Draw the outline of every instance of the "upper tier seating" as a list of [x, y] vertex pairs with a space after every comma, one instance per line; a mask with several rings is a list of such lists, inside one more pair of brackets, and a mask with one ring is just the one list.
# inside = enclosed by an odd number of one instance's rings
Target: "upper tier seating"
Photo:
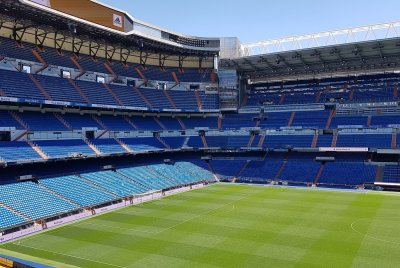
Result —
[[174, 102], [178, 108], [185, 110], [192, 111], [198, 111], [198, 107], [195, 95], [196, 94], [192, 91], [171, 90], [170, 89], [169, 94]]
[[73, 57], [73, 53], [68, 51], [62, 51], [60, 54], [57, 50], [49, 48], [45, 48], [43, 52], [38, 49], [35, 50], [40, 54], [40, 55], [45, 62], [50, 65], [66, 67], [73, 69], [77, 69], [77, 66], [72, 62], [71, 57]]
[[[168, 109], [173, 109], [163, 90], [159, 90], [150, 88], [141, 88], [137, 91], [131, 87], [121, 85], [113, 84], [106, 86], [100, 83], [88, 81], [78, 80], [73, 81], [79, 91], [66, 79], [58, 77], [32, 74], [31, 76], [37, 83], [33, 82], [28, 74], [16, 71], [0, 69], [0, 78], [2, 82], [1, 88], [1, 94], [7, 97], [24, 98], [38, 100], [44, 100], [49, 99], [55, 101], [72, 102], [79, 105], [83, 104], [87, 102], [94, 104], [117, 106], [125, 106], [141, 108]], [[171, 97], [177, 109], [197, 111], [198, 109], [196, 97], [193, 91], [169, 90], [168, 93]], [[208, 109], [219, 109], [218, 94], [213, 94], [212, 98], [210, 94], [206, 99], [211, 99], [208, 103]], [[150, 103], [152, 107], [148, 107], [145, 101], [138, 92], [139, 90]], [[45, 93], [42, 93], [40, 87], [44, 89]], [[46, 93], [51, 97], [44, 97]]]
[[41, 159], [40, 155], [29, 145], [25, 142], [0, 142], [0, 161], [3, 160], [11, 162], [15, 161], [30, 160], [37, 160]]
[[10, 114], [6, 111], [0, 110], [0, 127], [13, 127], [16, 129], [23, 129], [23, 128]]
[[336, 102], [355, 102], [378, 101], [385, 101], [399, 99], [393, 92], [399, 81], [399, 74], [385, 74], [383, 75], [374, 75], [354, 77], [336, 78], [330, 78], [319, 80], [297, 81], [285, 82], [284, 84], [278, 83], [254, 84], [248, 97], [245, 105], [249, 107], [256, 107], [262, 105], [279, 105], [296, 104], [313, 103]]
[[162, 137], [162, 140], [166, 142], [171, 148], [172, 149], [177, 149], [182, 148], [186, 139], [185, 137]]
[[0, 87], [7, 97], [22, 98], [27, 98], [37, 100], [44, 100], [45, 96], [37, 89], [27, 74], [20, 72], [0, 69], [0, 75], [1, 87]]
[[201, 148], [205, 147], [200, 136], [191, 136], [187, 145], [188, 147], [197, 148]]
[[190, 117], [192, 118], [181, 117], [182, 120], [187, 129], [203, 128], [218, 129], [218, 117], [205, 117], [207, 118], [199, 117]]
[[68, 129], [51, 113], [26, 112], [22, 112], [24, 113], [17, 113], [17, 114], [26, 124], [29, 128], [30, 130], [41, 131], [67, 131]]
[[384, 127], [392, 125], [400, 125], [400, 116], [399, 114], [391, 115], [392, 114], [388, 114], [386, 115], [372, 116], [371, 122], [371, 126], [380, 126]]
[[344, 133], [338, 135], [337, 143], [337, 147], [358, 147], [379, 148], [391, 148], [392, 136], [391, 134], [350, 134]]
[[217, 94], [206, 94], [205, 92], [201, 91], [200, 90], [199, 94], [201, 101], [202, 105], [202, 109], [216, 109], [218, 106], [219, 108], [219, 95]]
[[126, 152], [126, 151], [116, 140], [112, 139], [94, 139], [96, 140], [91, 140], [91, 141], [96, 147], [98, 149], [104, 154], [127, 153]]
[[246, 127], [255, 127], [256, 125], [256, 121], [254, 121], [254, 118], [258, 118], [260, 114], [226, 114], [222, 121], [222, 125], [223, 129], [238, 129]]
[[17, 42], [8, 38], [0, 37], [0, 55], [6, 57], [19, 59], [23, 59], [27, 61], [38, 62], [38, 59], [33, 55], [32, 50], [35, 46], [35, 45], [28, 43], [24, 43], [22, 47], [19, 45], [17, 45]]
[[35, 141], [35, 144], [37, 144], [47, 156], [56, 158], [63, 157], [68, 157], [76, 154], [89, 155], [95, 155], [95, 152], [82, 140], [47, 140], [45, 141]]
[[261, 121], [259, 126], [263, 128], [274, 128], [287, 127], [292, 113], [290, 112], [279, 112], [275, 113], [265, 113], [264, 117]]
[[80, 130], [83, 128], [95, 128], [102, 129], [102, 127], [94, 120], [92, 116], [88, 115], [72, 114], [63, 114], [62, 117], [71, 127], [72, 129], [76, 130]]
[[81, 54], [76, 57], [72, 52], [66, 51], [62, 51], [61, 54], [55, 49], [48, 47], [43, 47], [42, 51], [33, 44], [27, 43], [23, 43], [22, 46], [18, 46], [16, 42], [8, 38], [0, 37], [0, 55], [12, 58], [25, 60], [35, 62], [39, 62], [39, 59], [32, 53], [32, 49], [36, 50], [40, 56], [47, 64], [75, 69], [79, 68], [72, 62], [71, 57], [74, 57], [80, 66], [82, 68], [87, 71], [107, 74], [111, 74], [108, 68], [105, 67], [105, 64], [109, 65], [112, 70], [115, 74], [138, 79], [143, 79], [135, 69], [138, 68], [148, 80], [152, 80], [172, 82], [175, 81], [171, 72], [175, 72], [180, 82], [197, 82], [211, 82], [211, 70], [202, 70], [205, 72], [199, 72], [199, 70], [190, 68], [184, 69], [184, 73], [180, 73], [177, 68], [166, 68], [163, 72], [159, 67], [147, 65], [144, 69], [138, 64], [127, 63], [126, 67], [120, 61], [110, 62], [103, 58], [98, 57], [94, 58], [88, 55]]
[[156, 139], [152, 137], [145, 137], [141, 138], [129, 138], [121, 139], [131, 150], [136, 151], [141, 151], [156, 150], [165, 149], [165, 146], [162, 144]]
[[332, 118], [332, 120], [330, 128], [337, 128], [341, 126], [350, 126], [354, 125], [361, 126], [367, 126], [368, 118], [367, 116], [336, 116]]
[[265, 148], [273, 148], [271, 149], [278, 148], [296, 147], [305, 148], [310, 148], [312, 143], [313, 137], [315, 136], [311, 135], [266, 135], [263, 146]]
[[97, 117], [107, 128], [107, 130], [118, 131], [124, 131], [135, 130], [133, 126], [128, 123], [123, 117], [119, 116], [102, 115]]
[[321, 129], [325, 128], [326, 125], [328, 120], [330, 111], [328, 110], [325, 110], [321, 111], [316, 111], [300, 112], [296, 112], [291, 125], [293, 127], [313, 128], [317, 129]]
[[86, 102], [75, 88], [69, 83], [67, 79], [62, 78], [58, 77], [39, 75], [33, 75], [34, 77], [45, 90], [54, 100], [67, 102], [84, 103]]
[[247, 147], [248, 144], [250, 139], [250, 136], [207, 136], [206, 139], [208, 147], [212, 147], [229, 148], [234, 148]]

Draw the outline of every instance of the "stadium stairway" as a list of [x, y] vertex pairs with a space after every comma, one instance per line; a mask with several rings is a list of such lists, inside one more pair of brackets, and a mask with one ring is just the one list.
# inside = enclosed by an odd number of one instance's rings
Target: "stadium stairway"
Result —
[[154, 121], [160, 126], [162, 130], [167, 130], [166, 126], [156, 117], [153, 117]]
[[208, 146], [206, 138], [204, 134], [201, 134], [201, 137], [200, 135], [204, 148], [208, 148]]
[[207, 163], [207, 165], [209, 170], [213, 175], [216, 181], [219, 182], [220, 182], [220, 179], [217, 175], [217, 174], [211, 164], [209, 160]]
[[79, 94], [82, 98], [84, 100], [89, 104], [92, 104], [93, 103], [87, 96], [80, 88], [72, 79], [68, 78], [67, 80], [71, 85]]
[[39, 181], [38, 184], [41, 188], [42, 188], [51, 193], [54, 195], [58, 196], [61, 200], [62, 199], [67, 202], [78, 207], [80, 207], [80, 205], [60, 194], [54, 191], [43, 184], [42, 185]]
[[184, 123], [180, 117], [176, 117], [176, 118], [182, 129], [182, 130], [186, 130], [186, 127]]
[[392, 134], [391, 149], [397, 149], [397, 134], [398, 133], [394, 132]]
[[75, 57], [77, 56], [74, 55], [70, 57], [70, 59], [72, 62], [77, 68], [80, 72], [76, 77], [73, 78], [76, 79], [77, 79], [82, 76], [86, 73], [86, 69], [85, 71], [84, 69], [79, 63]]
[[33, 75], [29, 73], [28, 76], [36, 87], [42, 94], [47, 100], [53, 100], [53, 99], [49, 94], [37, 80]]
[[252, 147], [253, 141], [254, 143], [255, 135], [253, 132], [250, 137], [249, 141], [247, 145], [247, 147]]
[[337, 146], [338, 134], [337, 132], [333, 134], [333, 137], [331, 147], [336, 147]]
[[249, 165], [250, 161], [249, 159], [248, 162], [247, 160], [239, 171], [234, 177], [233, 182], [235, 183], [247, 167]]
[[134, 87], [134, 89], [141, 98], [146, 105], [147, 107], [152, 108], [153, 108], [153, 105], [152, 105], [141, 91], [140, 88], [136, 87]]
[[128, 144], [126, 144], [121, 140], [117, 138], [115, 138], [115, 139], [119, 145], [125, 149], [127, 151], [125, 152], [132, 153], [134, 152], [129, 148], [130, 147], [126, 145]]
[[113, 90], [105, 83], [102, 84], [103, 86], [109, 93], [114, 99], [118, 105], [123, 106], [124, 106], [123, 102], [121, 100]]
[[135, 184], [136, 184], [148, 190], [149, 191], [153, 190], [149, 187], [149, 186], [142, 183], [136, 180], [134, 179], [136, 178], [132, 178], [126, 175], [122, 172], [119, 172], [118, 170], [114, 172], [116, 172], [116, 173], [132, 182]]
[[318, 141], [319, 136], [318, 133], [315, 133], [312, 141], [311, 148], [316, 148]]
[[288, 160], [289, 154], [286, 154], [281, 166], [274, 177], [274, 180], [278, 180], [284, 169]]
[[112, 66], [107, 63], [109, 62], [104, 62], [103, 64], [106, 69], [113, 77], [113, 79], [108, 83], [110, 83], [117, 79], [118, 77], [118, 76], [114, 71], [112, 68]]
[[100, 190], [109, 194], [110, 194], [116, 198], [118, 198], [118, 196], [116, 194], [109, 190], [99, 185], [98, 185], [92, 181], [84, 177], [85, 174], [78, 174], [80, 175], [76, 175], [79, 177], [88, 184], [91, 185], [96, 188], [100, 189]]
[[23, 213], [15, 209], [7, 204], [6, 204], [2, 202], [0, 202], [0, 206], [1, 206], [18, 215], [24, 219], [28, 222], [30, 222], [34, 220], [32, 219]]
[[194, 92], [198, 108], [199, 112], [202, 108], [202, 103], [198, 90], [195, 90]]
[[163, 90], [164, 95], [165, 95], [169, 102], [171, 106], [172, 107], [174, 108], [172, 109], [177, 109], [177, 107], [174, 101], [171, 97], [169, 93], [168, 94], [168, 90]]
[[41, 56], [35, 49], [34, 47], [31, 51], [32, 51], [33, 55], [37, 58], [39, 62], [43, 64], [43, 65], [40, 69], [35, 72], [38, 73], [39, 73], [45, 69], [49, 66], [46, 62]]
[[92, 143], [87, 139], [83, 139], [83, 140], [98, 156], [102, 154], [100, 150]]
[[334, 115], [335, 115], [336, 111], [334, 108], [333, 110], [331, 110], [326, 124], [325, 129], [329, 129]]
[[145, 166], [148, 171], [153, 174], [157, 176], [160, 176], [168, 181], [172, 183], [176, 183], [177, 182], [173, 179], [167, 176], [163, 173], [158, 172], [153, 166], [145, 165], [147, 166]]
[[292, 124], [294, 120], [296, 113], [297, 112], [292, 112], [290, 117], [288, 123], [287, 127], [291, 127]]
[[133, 123], [132, 120], [128, 119], [130, 118], [126, 116], [123, 116], [124, 120], [134, 129], [136, 130], [140, 129], [136, 126], [137, 125]]
[[148, 80], [144, 75], [142, 71], [137, 67], [135, 67], [136, 72], [137, 72], [142, 79], [143, 80], [147, 82]]
[[313, 184], [316, 185], [317, 185], [320, 178], [321, 177], [324, 170], [325, 166], [322, 162], [320, 166], [320, 167], [317, 174], [316, 174]]
[[37, 145], [31, 141], [29, 140], [27, 140], [27, 143], [31, 146], [34, 151], [39, 154], [42, 159], [47, 160], [49, 159], [49, 155], [48, 157], [41, 148]]
[[70, 126], [68, 122], [66, 122], [66, 121], [62, 116], [62, 115], [57, 113], [53, 113], [53, 114], [59, 122], [65, 126], [66, 128], [67, 129], [71, 131], [72, 129], [71, 124]]
[[377, 165], [376, 170], [375, 182], [382, 182], [383, 180], [385, 168], [384, 166], [378, 166]]
[[174, 72], [171, 72], [171, 74], [174, 80], [177, 85], [181, 83], [180, 82], [178, 76], [177, 77], [176, 72], [172, 71]]
[[164, 149], [169, 149], [170, 151], [171, 147], [161, 138], [159, 137], [161, 136], [156, 136], [156, 139], [166, 148]]
[[22, 126], [25, 130], [29, 130], [29, 126], [28, 125], [18, 114], [13, 111], [8, 111], [9, 114]]
[[266, 136], [264, 133], [262, 136], [261, 134], [261, 137], [257, 145], [258, 148], [262, 148], [265, 140]]

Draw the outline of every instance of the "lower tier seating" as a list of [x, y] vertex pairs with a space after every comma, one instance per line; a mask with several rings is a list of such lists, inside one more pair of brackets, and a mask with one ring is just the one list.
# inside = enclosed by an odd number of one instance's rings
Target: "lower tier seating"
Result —
[[209, 181], [214, 180], [213, 174], [209, 171], [188, 162], [178, 162], [173, 165], [161, 164], [153, 164], [146, 166], [138, 166], [118, 169], [114, 171], [100, 171], [67, 176], [56, 177], [41, 179], [36, 182], [29, 181], [0, 185], [0, 230], [27, 222], [61, 214], [84, 207], [91, 207], [121, 198], [142, 194], [153, 191], [171, 188], [181, 185], [187, 185], [202, 181]]

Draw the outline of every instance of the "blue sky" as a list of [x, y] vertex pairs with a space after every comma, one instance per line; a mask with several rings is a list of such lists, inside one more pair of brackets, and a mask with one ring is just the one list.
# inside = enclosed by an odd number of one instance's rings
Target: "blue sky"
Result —
[[333, 0], [329, 1], [317, 0], [247, 0], [243, 1], [231, 0], [108, 0], [99, 0], [107, 4], [127, 11], [137, 18], [162, 27], [190, 35], [214, 37], [239, 37], [242, 42], [250, 42], [274, 38], [356, 26], [380, 23], [400, 20], [400, 0], [383, 0], [379, 1], [363, 0]]

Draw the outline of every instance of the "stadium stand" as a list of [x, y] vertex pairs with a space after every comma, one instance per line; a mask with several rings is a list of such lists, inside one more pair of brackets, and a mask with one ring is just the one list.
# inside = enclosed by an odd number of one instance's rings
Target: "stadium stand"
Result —
[[[217, 86], [218, 75], [212, 59], [219, 54], [206, 46], [199, 50], [185, 48], [180, 43], [163, 56], [164, 43], [154, 47], [150, 54], [146, 49], [123, 53], [133, 39], [121, 39], [116, 55], [110, 55], [111, 43], [109, 37], [99, 47], [102, 53], [98, 55], [91, 43], [79, 52], [75, 43], [70, 47], [57, 47], [57, 40], [49, 39], [41, 44], [32, 36], [14, 40], [4, 37], [11, 35], [0, 28], [0, 81], [0, 230], [55, 217], [103, 206], [119, 200], [129, 201], [135, 196], [216, 180], [250, 183], [266, 183], [324, 187], [362, 188], [377, 182], [400, 183], [398, 159], [400, 144], [400, 113], [398, 92], [399, 72], [369, 72], [365, 69], [355, 74], [325, 74], [321, 70], [319, 79], [292, 73], [285, 67], [285, 72], [251, 82], [253, 73], [242, 74], [238, 65], [238, 77], [242, 77], [241, 88], [236, 90]], [[278, 72], [280, 59], [276, 59], [270, 70]], [[293, 54], [286, 54], [287, 60], [294, 60]], [[251, 66], [249, 58], [242, 66]], [[258, 63], [269, 63], [265, 58]], [[206, 68], [201, 67], [208, 60]], [[220, 72], [228, 71], [221, 67]]]
[[117, 199], [159, 190], [172, 188], [181, 185], [187, 185], [202, 181], [210, 181], [214, 180], [213, 175], [208, 171], [189, 162], [178, 162], [173, 165], [161, 164], [154, 164], [146, 166], [138, 166], [118, 169], [114, 171], [99, 171], [74, 175], [47, 178], [41, 179], [35, 182], [29, 181], [0, 185], [0, 190], [2, 194], [0, 197], [0, 229], [17, 225], [31, 221], [62, 214], [84, 207], [92, 207], [110, 202]]

